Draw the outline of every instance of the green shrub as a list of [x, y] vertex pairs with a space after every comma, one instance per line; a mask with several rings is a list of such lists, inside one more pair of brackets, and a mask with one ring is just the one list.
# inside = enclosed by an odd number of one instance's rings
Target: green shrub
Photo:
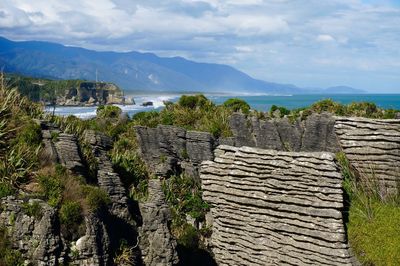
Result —
[[38, 158], [37, 154], [39, 150], [32, 150], [32, 147], [28, 146], [22, 143], [15, 146], [11, 147], [0, 161], [0, 182], [7, 183], [16, 188], [17, 188], [22, 184], [28, 181], [33, 171], [38, 163]]
[[275, 111], [279, 110], [280, 117], [285, 117], [283, 116], [288, 115], [290, 114], [290, 110], [286, 109], [285, 107], [281, 107], [274, 105], [272, 105], [270, 109], [270, 115], [273, 116], [273, 115], [275, 112]]
[[170, 205], [176, 215], [178, 215], [177, 219], [182, 219], [188, 214], [194, 218], [198, 221], [204, 220], [205, 214], [209, 209], [209, 205], [204, 201], [202, 199], [202, 195], [201, 191], [200, 186], [193, 178], [182, 174], [182, 175], [169, 177], [169, 180], [165, 181], [163, 185], [163, 190], [167, 201]]
[[195, 130], [208, 132], [212, 133], [215, 137], [228, 137], [232, 135], [229, 124], [229, 118], [234, 108], [229, 108], [222, 105], [218, 106], [215, 105], [203, 95], [189, 96], [183, 95], [176, 104], [170, 103], [166, 104], [165, 108], [159, 112], [155, 111], [138, 113], [132, 117], [132, 125], [140, 125], [150, 127], [155, 127], [160, 124], [182, 127], [188, 130]]
[[146, 178], [147, 179], [142, 179], [137, 183], [139, 184], [131, 186], [130, 192], [129, 196], [134, 200], [139, 202], [147, 200], [148, 196], [148, 179]]
[[183, 224], [182, 230], [177, 240], [178, 244], [190, 249], [194, 249], [198, 248], [199, 244], [200, 238], [198, 230], [191, 225], [187, 224], [185, 224], [184, 226]]
[[163, 124], [161, 122], [160, 116], [160, 112], [156, 111], [150, 111], [148, 112], [140, 112], [133, 115], [132, 118], [133, 124], [138, 125], [140, 125], [150, 127], [155, 127], [159, 124]]
[[77, 202], [72, 201], [68, 201], [62, 204], [59, 212], [60, 216], [60, 222], [63, 224], [69, 225], [79, 223], [83, 220], [82, 214], [82, 210], [83, 212], [81, 205]]
[[59, 139], [59, 132], [52, 131], [51, 134], [51, 139], [53, 142], [57, 142]]
[[113, 149], [111, 153], [111, 158], [114, 166], [116, 170], [120, 175], [125, 187], [130, 188], [133, 184], [133, 186], [137, 186], [142, 180], [148, 180], [149, 174], [147, 168], [144, 162], [138, 153], [138, 150], [135, 133], [133, 129], [129, 129], [126, 133], [121, 135], [118, 141], [115, 142]]
[[134, 266], [135, 264], [135, 248], [128, 245], [126, 241], [121, 241], [119, 248], [117, 251], [113, 260], [114, 264], [115, 265]]
[[22, 208], [25, 213], [29, 216], [31, 217], [40, 218], [42, 214], [42, 208], [39, 202], [35, 201], [31, 203], [25, 202], [27, 203], [23, 203]]
[[393, 109], [386, 109], [388, 110], [384, 110], [384, 113], [382, 118], [385, 119], [395, 119], [396, 117], [396, 115], [398, 111], [397, 111]]
[[179, 100], [178, 103], [181, 107], [188, 108], [192, 109], [197, 108], [205, 107], [207, 105], [212, 105], [212, 104], [204, 95], [200, 94], [198, 95], [193, 95], [195, 96], [189, 95], [182, 95]]
[[[51, 174], [49, 175], [39, 175], [37, 178], [39, 182], [40, 187], [42, 191], [42, 195], [47, 199], [49, 204], [54, 207], [58, 206], [61, 201], [62, 197], [62, 192], [64, 188], [61, 180], [62, 174], [57, 173], [56, 175]], [[62, 171], [60, 167], [59, 166], [58, 171]]]
[[17, 137], [15, 141], [15, 142], [19, 144], [23, 143], [29, 146], [33, 146], [36, 147], [40, 145], [41, 143], [41, 129], [39, 125], [32, 120], [28, 120], [17, 132]]
[[111, 201], [107, 193], [103, 190], [101, 188], [87, 185], [83, 189], [84, 192], [86, 196], [86, 199], [91, 211], [96, 211], [100, 209], [105, 207], [111, 203]]
[[15, 190], [9, 183], [1, 182], [0, 183], [0, 198], [1, 198], [15, 194], [16, 191]]
[[96, 113], [98, 118], [119, 118], [122, 112], [122, 111], [119, 107], [111, 105], [102, 105], [97, 108]]
[[250, 111], [250, 107], [248, 104], [248, 103], [241, 99], [236, 98], [232, 98], [227, 100], [222, 104], [226, 107], [231, 109], [235, 112], [239, 112], [240, 111], [245, 114], [248, 114]]
[[79, 202], [73, 201], [65, 201], [61, 206], [59, 212], [59, 216], [61, 227], [62, 232], [64, 237], [68, 239], [73, 239], [79, 236], [81, 232], [79, 232], [83, 221], [83, 210]]

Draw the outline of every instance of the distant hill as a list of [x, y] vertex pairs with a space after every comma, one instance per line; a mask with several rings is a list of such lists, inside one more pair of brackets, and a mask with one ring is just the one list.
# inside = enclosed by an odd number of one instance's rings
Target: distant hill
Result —
[[358, 89], [353, 88], [348, 86], [333, 86], [335, 87], [330, 87], [323, 90], [324, 91], [327, 93], [334, 94], [361, 94], [365, 93], [365, 91]]
[[151, 53], [127, 52], [123, 53], [113, 52], [100, 52], [74, 47], [69, 47], [54, 43], [34, 41], [16, 42], [0, 37], [0, 67], [4, 67], [4, 71], [45, 78], [96, 80], [96, 70], [100, 80], [114, 83], [126, 90], [155, 91], [171, 91], [182, 92], [187, 91], [210, 92], [249, 93], [284, 94], [298, 94], [309, 93], [308, 91], [290, 84], [279, 84], [255, 79], [244, 73], [230, 66], [218, 64], [198, 63], [179, 57], [167, 58], [159, 57]]

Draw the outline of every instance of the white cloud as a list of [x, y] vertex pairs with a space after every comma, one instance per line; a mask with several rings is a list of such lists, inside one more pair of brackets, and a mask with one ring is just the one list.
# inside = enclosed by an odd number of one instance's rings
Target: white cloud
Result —
[[254, 49], [252, 47], [248, 46], [237, 46], [235, 47], [236, 51], [246, 53], [250, 53], [254, 51]]
[[316, 40], [320, 42], [331, 42], [335, 41], [335, 38], [328, 34], [321, 34], [317, 36]]

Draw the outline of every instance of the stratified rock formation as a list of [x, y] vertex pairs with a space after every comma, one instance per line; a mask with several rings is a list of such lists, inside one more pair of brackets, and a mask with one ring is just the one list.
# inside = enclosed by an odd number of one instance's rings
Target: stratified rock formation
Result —
[[212, 205], [211, 212], [214, 221], [211, 239], [212, 250], [218, 265], [352, 265], [342, 218], [343, 202], [342, 177], [338, 170], [334, 161], [334, 155], [330, 153], [299, 153], [257, 149], [248, 147], [236, 148], [228, 146], [220, 146], [215, 152], [216, 160], [204, 162], [201, 169], [201, 175], [203, 198]]
[[178, 173], [183, 170], [194, 176], [198, 176], [198, 168], [201, 162], [205, 160], [212, 160], [214, 157], [213, 152], [217, 143], [215, 139], [210, 133], [204, 132], [186, 131], [185, 129], [173, 126], [160, 125], [155, 128], [150, 128], [139, 126], [135, 127], [142, 157], [146, 162], [149, 167], [156, 175], [163, 176], [167, 176], [173, 173]]
[[169, 207], [166, 203], [164, 194], [161, 188], [161, 181], [158, 179], [150, 179], [148, 186], [148, 198], [139, 204], [140, 210], [142, 217], [142, 225], [139, 232], [140, 234], [140, 248], [142, 252], [142, 258], [144, 265], [151, 266], [157, 266], [159, 265], [168, 266], [176, 264], [178, 260], [177, 254], [175, 250], [176, 246], [176, 241], [173, 239], [168, 227], [171, 217]]
[[233, 135], [231, 145], [238, 147], [245, 146], [286, 151], [324, 151], [335, 152], [339, 150], [338, 143], [334, 131], [335, 120], [330, 113], [314, 114], [310, 115], [306, 120], [302, 121], [298, 119], [292, 123], [288, 118], [278, 118], [266, 120], [259, 119], [256, 117], [247, 117], [243, 114], [239, 113], [234, 113], [230, 119], [230, 125]]
[[335, 119], [328, 113], [310, 115], [305, 121], [298, 120], [293, 123], [287, 118], [278, 119], [262, 120], [255, 117], [248, 117], [240, 113], [234, 113], [230, 119], [230, 125], [233, 137], [216, 139], [211, 134], [206, 132], [186, 131], [185, 129], [173, 126], [160, 125], [155, 128], [150, 128], [139, 126], [135, 128], [142, 157], [152, 172], [159, 176], [168, 176], [174, 173], [179, 173], [183, 171], [194, 177], [198, 177], [198, 169], [201, 162], [207, 160], [214, 160], [213, 150], [220, 144], [235, 146], [237, 147], [246, 146], [287, 151], [323, 151], [336, 152], [340, 150], [339, 145], [334, 130]]
[[86, 142], [92, 146], [94, 156], [97, 158], [97, 180], [99, 187], [103, 189], [109, 196], [111, 200], [111, 206], [110, 211], [112, 214], [130, 224], [135, 225], [134, 221], [132, 221], [132, 216], [129, 212], [127, 194], [120, 178], [118, 174], [114, 172], [110, 158], [108, 156], [108, 152], [112, 147], [112, 142], [111, 138], [102, 133], [96, 132], [92, 130], [88, 130], [84, 132]]
[[352, 166], [358, 171], [361, 176], [361, 181], [368, 181], [377, 182], [380, 186], [381, 192], [385, 194], [396, 189], [400, 181], [400, 120], [396, 119], [391, 120], [387, 119], [383, 120], [368, 119], [362, 118], [353, 118], [337, 117], [335, 127], [341, 146]]

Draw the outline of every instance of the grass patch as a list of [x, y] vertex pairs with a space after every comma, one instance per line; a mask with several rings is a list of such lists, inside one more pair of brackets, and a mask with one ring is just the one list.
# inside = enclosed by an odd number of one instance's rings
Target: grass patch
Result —
[[105, 207], [111, 203], [111, 201], [108, 195], [105, 191], [98, 187], [88, 185], [84, 187], [83, 186], [83, 191], [86, 196], [86, 199], [90, 209], [93, 212]]
[[25, 213], [26, 214], [31, 217], [40, 218], [42, 214], [42, 207], [41, 207], [39, 202], [35, 201], [31, 203], [25, 202], [27, 203], [23, 203], [22, 208]]
[[11, 195], [15, 194], [15, 190], [9, 183], [1, 182], [0, 183], [0, 198], [6, 197]]
[[354, 200], [350, 208], [350, 213], [348, 227], [348, 236], [350, 243], [358, 258], [363, 264], [370, 265], [397, 265], [400, 261], [400, 207], [389, 204], [376, 201], [371, 202], [369, 207], [368, 207], [371, 212], [372, 216], [366, 216], [364, 211], [361, 211], [364, 207], [362, 202]]
[[83, 222], [83, 210], [80, 202], [74, 201], [65, 201], [61, 206], [59, 212], [59, 216], [61, 227], [61, 231], [63, 235], [66, 239], [75, 239], [84, 233]]
[[344, 178], [343, 185], [348, 198], [346, 204], [350, 205], [348, 216], [347, 229], [349, 242], [360, 262], [365, 265], [397, 265], [400, 260], [400, 201], [399, 192], [392, 194], [382, 194], [382, 190], [374, 176], [358, 172], [352, 167], [346, 157], [342, 152], [336, 156]]

